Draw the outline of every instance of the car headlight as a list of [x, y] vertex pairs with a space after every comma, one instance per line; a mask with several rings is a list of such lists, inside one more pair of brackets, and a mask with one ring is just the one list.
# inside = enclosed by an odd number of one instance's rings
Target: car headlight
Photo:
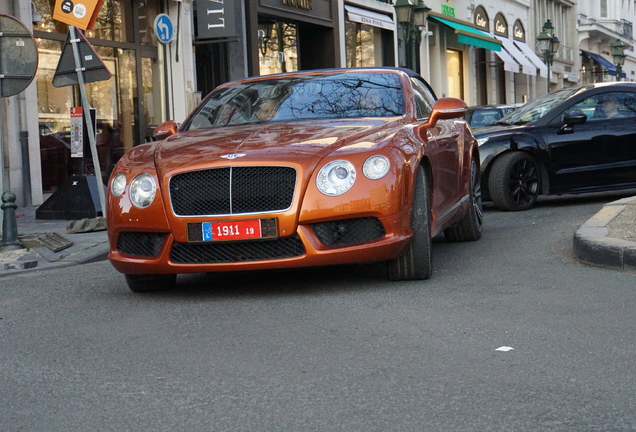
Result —
[[111, 191], [113, 195], [118, 197], [121, 196], [125, 189], [126, 185], [126, 178], [124, 174], [123, 173], [119, 173], [114, 176], [114, 177], [111, 183]]
[[156, 194], [156, 185], [153, 177], [146, 173], [144, 173], [137, 176], [132, 182], [130, 188], [130, 198], [135, 207], [144, 208], [150, 205], [154, 199]]
[[489, 139], [489, 137], [483, 137], [485, 138], [481, 138], [477, 139], [478, 145], [479, 146], [480, 146], [486, 143]]
[[322, 167], [318, 173], [316, 182], [319, 190], [324, 194], [330, 196], [335, 196], [340, 195], [348, 191], [354, 184], [356, 177], [356, 172], [354, 166], [349, 162], [345, 160], [336, 160], [328, 163]]
[[365, 162], [363, 166], [363, 172], [366, 177], [370, 179], [375, 180], [379, 179], [383, 177], [388, 173], [390, 166], [390, 162], [386, 157], [379, 155], [375, 155], [368, 158]]

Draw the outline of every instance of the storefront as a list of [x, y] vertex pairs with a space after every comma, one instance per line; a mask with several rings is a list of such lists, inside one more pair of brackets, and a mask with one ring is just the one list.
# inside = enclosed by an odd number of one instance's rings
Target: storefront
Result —
[[[153, 127], [170, 117], [175, 117], [175, 103], [167, 104], [169, 92], [165, 88], [164, 50], [158, 45], [153, 29], [153, 20], [160, 11], [157, 1], [133, 3], [117, 0], [105, 1], [93, 30], [86, 31], [85, 35], [112, 75], [109, 80], [89, 83], [85, 86], [89, 104], [96, 110], [97, 136], [97, 146], [104, 183], [117, 161], [126, 151], [150, 138]], [[52, 83], [62, 51], [69, 33], [68, 26], [51, 18], [54, 1], [36, 0], [34, 4], [42, 20], [33, 26], [39, 52], [39, 65], [36, 79], [37, 90], [42, 189], [44, 193], [55, 191], [71, 174], [85, 175], [93, 173], [91, 153], [86, 151], [84, 157], [72, 158], [70, 148], [71, 108], [81, 106], [81, 100], [77, 86], [55, 87]]]
[[245, 2], [247, 22], [247, 52], [248, 62], [247, 67], [249, 75], [265, 75], [283, 72], [340, 66], [340, 52], [337, 2], [330, 0], [260, 0]]
[[[507, 35], [507, 24], [505, 20], [501, 20], [495, 37], [502, 45], [498, 51], [489, 51], [479, 50], [476, 54], [477, 60], [476, 64], [478, 81], [476, 100], [476, 105], [489, 104], [500, 104], [507, 103], [510, 95], [514, 95], [515, 75], [520, 72], [520, 66], [502, 44], [508, 42]], [[478, 6], [475, 10], [473, 16], [475, 26], [484, 33], [490, 35], [491, 33], [491, 21], [484, 7]]]
[[435, 11], [429, 11], [428, 16], [428, 22], [425, 40], [428, 42], [430, 65], [439, 65], [439, 67], [430, 67], [430, 81], [437, 92], [438, 96], [455, 97], [470, 101], [477, 99], [477, 105], [487, 98], [487, 81], [496, 82], [492, 77], [493, 73], [489, 67], [494, 64], [496, 73], [500, 73], [506, 67], [518, 67], [511, 58], [507, 66], [501, 60], [495, 62], [495, 58], [500, 60], [500, 55], [506, 55], [501, 46], [501, 42], [473, 24], [456, 18], [453, 14], [453, 8], [446, 7], [443, 14]]
[[196, 69], [197, 89], [203, 97], [219, 85], [229, 81], [244, 78], [247, 74], [245, 36], [245, 15], [243, 5], [243, 0], [202, 0], [195, 3], [194, 19], [196, 24], [194, 30], [195, 65]]
[[345, 61], [346, 67], [393, 66], [395, 62], [395, 39], [396, 25], [393, 18], [393, 7], [388, 3], [375, 1], [376, 9], [366, 8], [353, 2], [344, 4]]

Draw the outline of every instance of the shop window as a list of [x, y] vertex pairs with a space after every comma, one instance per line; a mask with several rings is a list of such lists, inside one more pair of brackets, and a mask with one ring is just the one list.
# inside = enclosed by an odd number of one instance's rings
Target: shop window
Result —
[[38, 40], [39, 64], [35, 79], [37, 88], [39, 131], [42, 178], [42, 187], [45, 192], [54, 190], [64, 182], [69, 175], [73, 174], [75, 170], [80, 168], [80, 161], [70, 159], [70, 109], [73, 99], [73, 86], [57, 88], [52, 85], [53, 78], [64, 43], [51, 40]]
[[139, 38], [142, 44], [156, 46], [158, 45], [158, 41], [153, 29], [154, 21], [155, 17], [160, 13], [157, 3], [145, 1], [137, 4], [137, 9], [139, 28], [138, 26]]
[[153, 136], [153, 132], [154, 128], [166, 120], [165, 111], [165, 105], [164, 101], [166, 100], [165, 89], [161, 81], [161, 76], [160, 63], [149, 58], [142, 58], [143, 108], [146, 125], [146, 129], [144, 133], [145, 140], [151, 140]]
[[[87, 137], [85, 137], [84, 158], [71, 158], [70, 143], [70, 111], [72, 106], [81, 106], [81, 99], [75, 86], [53, 87], [52, 82], [62, 49], [63, 42], [41, 39], [38, 41], [39, 65], [36, 77], [39, 111], [40, 151], [41, 155], [42, 187], [44, 192], [51, 192], [61, 185], [71, 174], [94, 174], [93, 162]], [[137, 130], [139, 123], [134, 106], [134, 99], [137, 92], [135, 58], [134, 51], [105, 47], [93, 47], [113, 76], [110, 80], [87, 83], [85, 87], [89, 105], [96, 110], [97, 127], [96, 131], [96, 143], [104, 183], [119, 158], [128, 150], [138, 143]]]
[[463, 71], [462, 52], [456, 50], [446, 49], [447, 73], [447, 90], [448, 88], [447, 96], [463, 99], [464, 98], [463, 83]]
[[382, 66], [382, 60], [381, 56], [382, 50], [382, 45], [381, 30], [371, 26], [359, 23], [346, 21], [345, 26], [346, 54], [346, 61], [347, 67], [357, 67]]
[[298, 70], [298, 50], [297, 46], [298, 34], [298, 29], [296, 25], [291, 23], [269, 21], [260, 23], [258, 31], [259, 37], [259, 69], [261, 75], [267, 75], [277, 73], [296, 71]]

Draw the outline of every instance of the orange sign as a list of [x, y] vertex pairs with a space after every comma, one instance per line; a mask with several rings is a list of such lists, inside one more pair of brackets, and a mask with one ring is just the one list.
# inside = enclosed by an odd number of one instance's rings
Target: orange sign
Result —
[[83, 30], [92, 30], [96, 21], [103, 2], [103, 0], [56, 0], [53, 14], [53, 18], [66, 24], [71, 25]]

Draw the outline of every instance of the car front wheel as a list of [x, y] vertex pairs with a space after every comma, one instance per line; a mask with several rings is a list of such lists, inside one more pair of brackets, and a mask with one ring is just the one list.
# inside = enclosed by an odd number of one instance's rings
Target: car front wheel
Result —
[[444, 233], [446, 239], [451, 242], [475, 241], [480, 239], [482, 235], [483, 225], [483, 210], [480, 174], [479, 168], [477, 162], [473, 159], [471, 165], [471, 179], [469, 198], [469, 206], [462, 220], [454, 226], [446, 229]]
[[510, 211], [520, 211], [532, 208], [536, 204], [540, 189], [540, 171], [538, 162], [528, 153], [518, 151], [506, 153], [499, 157], [493, 164], [489, 177], [489, 188], [490, 196], [495, 206], [501, 210]]
[[125, 274], [126, 281], [130, 290], [134, 292], [148, 292], [168, 290], [174, 287], [176, 283], [176, 274], [162, 275], [149, 275]]
[[396, 259], [388, 262], [388, 273], [389, 279], [396, 281], [415, 280], [420, 280], [429, 279], [432, 274], [432, 255], [430, 194], [428, 181], [425, 174], [424, 169], [420, 166], [418, 169], [414, 191], [411, 220], [412, 232], [412, 240], [405, 253]]

